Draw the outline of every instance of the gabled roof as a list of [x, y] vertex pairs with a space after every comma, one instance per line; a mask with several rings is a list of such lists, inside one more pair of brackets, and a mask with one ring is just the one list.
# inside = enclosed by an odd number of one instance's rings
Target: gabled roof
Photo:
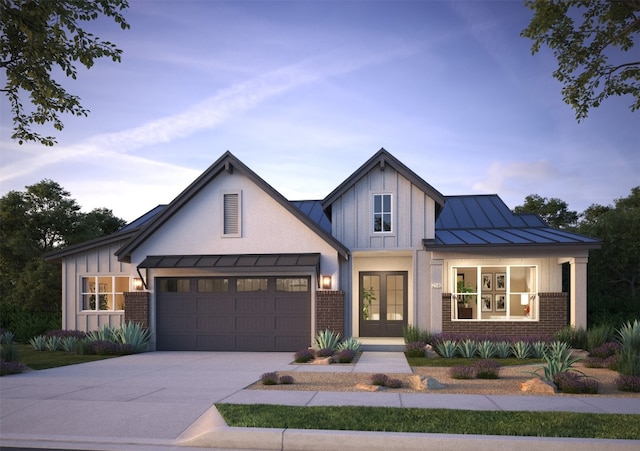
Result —
[[333, 247], [346, 259], [349, 252], [347, 248], [308, 216], [304, 214], [272, 187], [234, 156], [231, 152], [227, 151], [180, 194], [161, 212], [153, 217], [134, 237], [117, 251], [116, 255], [120, 261], [129, 262], [131, 253], [172, 217], [196, 195], [222, 172], [232, 173], [238, 171], [247, 177], [291, 213]]
[[46, 261], [59, 262], [66, 256], [92, 249], [96, 247], [132, 238], [143, 226], [164, 209], [167, 205], [158, 205], [158, 206], [131, 222], [126, 225], [114, 233], [73, 245], [48, 253], [44, 257]]
[[435, 201], [436, 205], [436, 216], [445, 202], [445, 197], [439, 192], [406, 166], [383, 148], [382, 148], [359, 168], [324, 199], [322, 203], [324, 209], [330, 208], [331, 204], [334, 202], [368, 173], [377, 166], [384, 169], [387, 165], [391, 167], [419, 188]]
[[322, 207], [322, 201], [318, 200], [306, 200], [302, 201], [291, 201], [291, 204], [295, 206], [308, 216], [328, 233], [331, 233], [332, 227], [331, 222]]
[[469, 196], [450, 196], [446, 198], [445, 207], [436, 221], [435, 230], [435, 240], [424, 240], [425, 249], [439, 249], [458, 250], [471, 247], [506, 246], [562, 246], [567, 245], [583, 247], [588, 249], [599, 248], [602, 243], [596, 239], [550, 227], [541, 217], [535, 214], [514, 214], [497, 195], [471, 195]]

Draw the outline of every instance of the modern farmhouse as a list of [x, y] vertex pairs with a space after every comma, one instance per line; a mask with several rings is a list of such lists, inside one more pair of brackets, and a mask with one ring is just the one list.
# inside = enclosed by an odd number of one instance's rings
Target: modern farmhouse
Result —
[[[46, 258], [61, 263], [63, 328], [87, 331], [135, 320], [150, 329], [154, 350], [296, 351], [309, 346], [316, 333], [328, 328], [367, 343], [399, 343], [405, 326], [412, 325], [433, 332], [474, 332], [504, 335], [551, 334], [567, 324], [586, 327], [586, 276], [589, 250], [601, 246], [596, 239], [552, 228], [535, 214], [513, 214], [497, 195], [444, 196], [383, 148], [322, 200], [289, 201], [228, 151], [169, 204], [157, 207], [113, 234], [56, 251]], [[568, 293], [562, 291], [563, 265], [568, 267], [570, 286]]]

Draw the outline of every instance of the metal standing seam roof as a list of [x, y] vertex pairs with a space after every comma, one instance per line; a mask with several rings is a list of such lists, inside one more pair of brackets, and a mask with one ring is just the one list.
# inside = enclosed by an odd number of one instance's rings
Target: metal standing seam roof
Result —
[[298, 254], [244, 254], [222, 255], [180, 255], [148, 256], [137, 266], [140, 268], [202, 268], [239, 269], [271, 267], [280, 268], [303, 267], [314, 267], [318, 276], [320, 272], [320, 253], [302, 253]]
[[425, 245], [429, 248], [437, 247], [515, 245], [560, 245], [564, 244], [587, 245], [592, 248], [598, 247], [601, 243], [597, 239], [553, 228], [548, 225], [540, 216], [533, 214], [514, 214], [497, 195], [472, 195], [470, 196], [453, 196], [447, 197], [445, 205], [436, 222], [435, 229], [435, 240], [425, 240]]

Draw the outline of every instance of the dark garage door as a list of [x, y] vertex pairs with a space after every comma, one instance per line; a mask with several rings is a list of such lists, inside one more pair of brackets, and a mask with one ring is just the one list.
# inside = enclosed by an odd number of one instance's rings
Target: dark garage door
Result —
[[297, 351], [310, 345], [310, 298], [310, 277], [253, 277], [200, 278], [158, 278], [156, 284], [156, 321], [158, 350], [239, 351]]

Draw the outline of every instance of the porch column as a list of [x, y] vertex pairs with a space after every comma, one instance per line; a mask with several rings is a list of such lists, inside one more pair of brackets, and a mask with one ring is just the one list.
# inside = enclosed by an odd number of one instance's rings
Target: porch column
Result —
[[430, 279], [431, 283], [430, 290], [430, 314], [428, 330], [432, 333], [438, 333], [442, 332], [442, 301], [443, 283], [444, 279], [443, 274], [443, 259], [432, 259], [430, 267]]
[[577, 257], [570, 260], [570, 324], [576, 328], [587, 328], [587, 267], [588, 257]]

